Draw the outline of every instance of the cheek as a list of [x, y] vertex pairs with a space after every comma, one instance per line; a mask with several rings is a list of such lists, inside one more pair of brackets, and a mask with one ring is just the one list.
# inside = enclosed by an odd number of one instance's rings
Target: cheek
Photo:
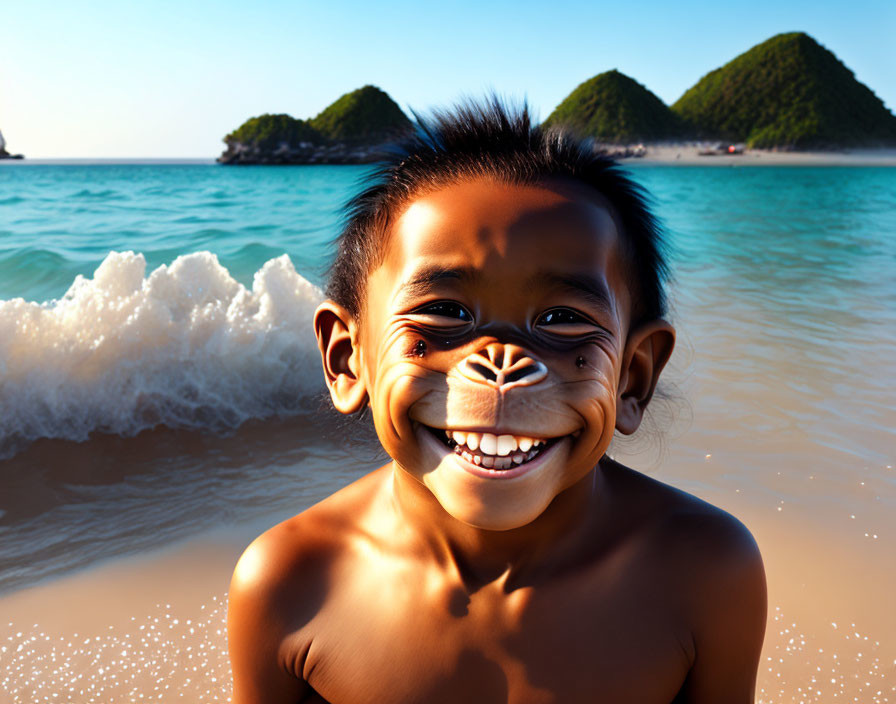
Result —
[[586, 430], [580, 441], [581, 451], [589, 455], [602, 454], [608, 446], [615, 430], [617, 391], [618, 381], [617, 356], [614, 351], [604, 349], [596, 345], [591, 345], [586, 348], [575, 350], [569, 353], [565, 363], [567, 370], [565, 377], [567, 392], [567, 402], [585, 420]]
[[374, 399], [388, 393], [387, 385], [394, 383], [395, 379], [407, 374], [414, 375], [417, 364], [427, 357], [428, 346], [422, 336], [400, 325], [385, 324], [374, 333], [367, 335], [363, 341], [365, 353], [365, 379], [372, 400], [370, 405], [374, 405]]
[[609, 433], [611, 435], [615, 422], [616, 408], [615, 385], [605, 378], [592, 378], [585, 381], [568, 385], [566, 402], [582, 417], [585, 423], [586, 434], [592, 443], [598, 443], [600, 438]]
[[[594, 394], [602, 397], [606, 396], [615, 397], [619, 374], [618, 369], [619, 352], [610, 346], [593, 343], [582, 345], [544, 356], [544, 360], [555, 375], [561, 379], [562, 383], [575, 386], [582, 385], [588, 386]], [[576, 391], [573, 395], [580, 396], [581, 392]]]
[[619, 360], [622, 352], [609, 343], [600, 344], [595, 342], [590, 344], [579, 346], [567, 352], [565, 366], [567, 370], [566, 374], [574, 378], [598, 377], [602, 378], [607, 377], [615, 380], [618, 376]]
[[370, 404], [377, 434], [383, 447], [392, 458], [403, 464], [417, 463], [419, 451], [410, 414], [410, 409], [444, 386], [444, 376], [426, 366], [426, 352], [420, 357], [415, 351], [413, 342], [410, 347], [406, 344], [397, 345], [379, 358], [379, 363], [373, 372], [371, 400]]

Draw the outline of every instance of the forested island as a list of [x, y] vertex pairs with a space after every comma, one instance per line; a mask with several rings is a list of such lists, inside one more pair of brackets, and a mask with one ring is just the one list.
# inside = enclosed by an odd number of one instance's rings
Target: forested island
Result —
[[[615, 69], [599, 74], [577, 86], [544, 121], [546, 125], [565, 126], [618, 156], [632, 155], [630, 145], [656, 144], [716, 141], [739, 144], [747, 148], [797, 151], [854, 148], [896, 147], [896, 115], [833, 54], [805, 32], [779, 33], [707, 74], [669, 107], [646, 87]], [[376, 159], [379, 148], [413, 130], [413, 124], [390, 96], [375, 86], [368, 85], [341, 97], [314, 118], [303, 120], [282, 114], [253, 117], [224, 138], [227, 148], [217, 161], [227, 164], [365, 163]]]
[[896, 118], [870, 89], [856, 79], [854, 75], [836, 56], [805, 33], [795, 32], [778, 35], [752, 48], [704, 77], [670, 107], [690, 125], [696, 138], [715, 138], [746, 143], [747, 147], [771, 149], [825, 149], [851, 147], [896, 146]]
[[251, 118], [224, 138], [227, 148], [217, 161], [226, 164], [327, 164], [366, 163], [375, 159], [378, 147], [408, 133], [412, 128], [412, 123], [388, 94], [374, 86], [368, 85], [342, 96], [315, 117], [307, 120], [297, 119], [285, 114], [267, 114]]
[[599, 142], [620, 145], [626, 144], [687, 139], [690, 135], [688, 125], [657, 96], [641, 84], [614, 69], [597, 75], [580, 85], [562, 101], [543, 123], [548, 126], [562, 125], [593, 138]]
[[703, 77], [671, 106], [666, 106], [656, 95], [631, 78], [614, 70], [593, 77], [576, 88], [545, 121], [549, 124], [562, 124], [605, 144], [651, 143], [716, 140], [742, 144], [749, 148], [793, 150], [896, 146], [896, 118], [870, 89], [861, 83], [837, 57], [804, 32], [778, 34]]

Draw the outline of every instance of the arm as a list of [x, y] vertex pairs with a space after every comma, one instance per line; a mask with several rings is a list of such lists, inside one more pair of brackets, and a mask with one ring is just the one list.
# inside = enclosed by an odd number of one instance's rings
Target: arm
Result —
[[244, 553], [235, 569], [229, 592], [227, 622], [228, 644], [233, 676], [233, 704], [296, 704], [310, 691], [310, 687], [291, 670], [295, 661], [289, 657], [284, 646], [285, 637], [289, 634], [289, 605], [285, 597], [289, 580], [282, 575], [283, 556], [278, 554], [277, 541], [270, 532], [257, 539]]
[[754, 702], [756, 678], [765, 630], [767, 614], [766, 580], [761, 557], [752, 535], [739, 521], [725, 514], [707, 521], [700, 539], [702, 567], [696, 571], [699, 581], [694, 586], [694, 661], [675, 703], [690, 704], [746, 704]]

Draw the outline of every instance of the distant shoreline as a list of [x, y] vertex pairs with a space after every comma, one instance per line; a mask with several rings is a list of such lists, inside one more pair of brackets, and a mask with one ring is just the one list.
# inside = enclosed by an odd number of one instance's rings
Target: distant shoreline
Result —
[[[723, 166], [867, 166], [896, 167], [896, 148], [859, 149], [830, 151], [779, 151], [752, 149], [736, 155], [720, 154], [709, 156], [702, 156], [697, 153], [704, 147], [692, 143], [680, 144], [645, 145], [645, 156], [625, 158], [618, 160], [627, 166], [638, 165]], [[2, 160], [0, 165], [15, 164], [20, 166], [39, 165], [87, 166], [124, 165], [217, 165], [215, 158], [34, 158], [23, 160]]]
[[7, 160], [0, 161], [0, 165], [15, 163], [21, 166], [34, 165], [71, 165], [75, 166], [94, 165], [183, 165], [192, 164], [203, 165], [216, 163], [214, 158], [189, 157], [177, 158], [128, 157], [108, 158], [92, 158], [88, 157], [70, 158], [57, 158], [46, 157], [42, 158], [31, 158], [20, 160], [14, 162]]

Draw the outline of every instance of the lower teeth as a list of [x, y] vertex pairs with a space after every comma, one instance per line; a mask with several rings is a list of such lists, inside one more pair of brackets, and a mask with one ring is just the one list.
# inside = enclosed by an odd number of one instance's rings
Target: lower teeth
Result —
[[455, 453], [461, 456], [467, 461], [487, 468], [501, 470], [508, 469], [514, 465], [518, 465], [531, 460], [539, 453], [534, 449], [526, 453], [516, 453], [511, 456], [489, 456], [474, 455], [462, 449], [462, 446], [457, 445], [453, 448]]

